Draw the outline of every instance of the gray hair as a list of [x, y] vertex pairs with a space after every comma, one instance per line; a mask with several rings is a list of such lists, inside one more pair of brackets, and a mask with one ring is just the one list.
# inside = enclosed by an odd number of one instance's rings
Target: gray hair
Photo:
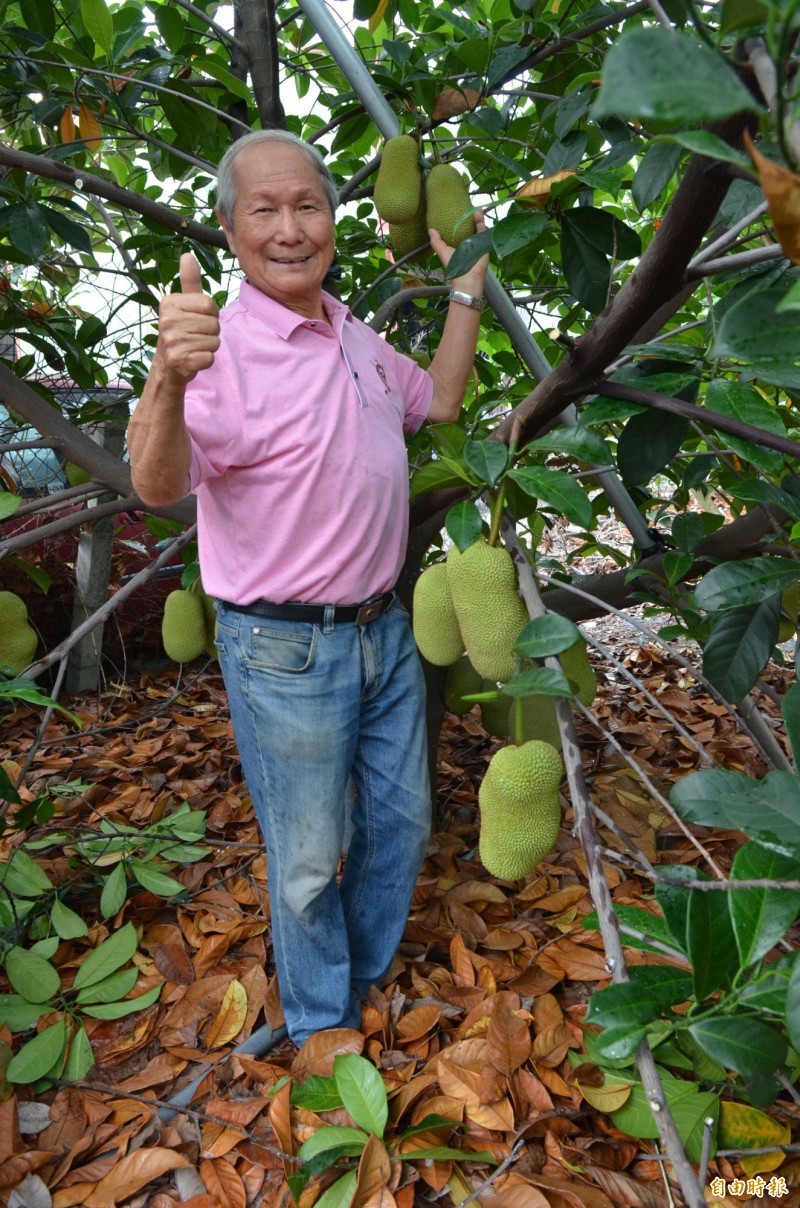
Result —
[[278, 129], [254, 131], [237, 140], [229, 147], [219, 164], [217, 174], [217, 212], [232, 229], [233, 217], [237, 193], [235, 163], [238, 157], [247, 147], [255, 144], [277, 142], [293, 146], [304, 154], [318, 172], [332, 215], [335, 215], [338, 199], [338, 190], [330, 171], [315, 147], [290, 132]]

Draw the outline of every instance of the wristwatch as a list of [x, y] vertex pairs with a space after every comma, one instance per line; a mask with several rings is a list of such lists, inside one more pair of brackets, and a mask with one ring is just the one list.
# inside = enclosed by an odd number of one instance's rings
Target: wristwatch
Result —
[[486, 299], [482, 297], [477, 297], [455, 289], [451, 289], [449, 296], [449, 301], [458, 303], [480, 311], [482, 311], [486, 303]]

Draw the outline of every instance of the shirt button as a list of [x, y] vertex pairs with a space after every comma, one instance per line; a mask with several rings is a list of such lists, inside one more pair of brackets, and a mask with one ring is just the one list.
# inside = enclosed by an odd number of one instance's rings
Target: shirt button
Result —
[[310, 326], [314, 329], [317, 325], [316, 321], [310, 321]]
[[355, 378], [353, 379], [358, 379], [359, 376], [358, 372], [354, 372], [353, 376]]

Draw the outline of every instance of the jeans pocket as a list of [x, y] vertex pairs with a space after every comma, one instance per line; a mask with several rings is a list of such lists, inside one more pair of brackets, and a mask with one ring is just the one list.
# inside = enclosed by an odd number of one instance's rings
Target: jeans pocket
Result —
[[317, 635], [317, 628], [308, 625], [304, 630], [296, 631], [260, 625], [251, 630], [250, 641], [251, 645], [249, 663], [256, 669], [298, 674], [307, 671], [313, 664]]

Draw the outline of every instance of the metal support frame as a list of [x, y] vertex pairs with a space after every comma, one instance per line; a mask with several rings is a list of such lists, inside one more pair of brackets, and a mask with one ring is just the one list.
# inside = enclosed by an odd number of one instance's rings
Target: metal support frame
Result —
[[[323, 0], [298, 0], [299, 6], [316, 31], [337, 65], [353, 88], [370, 117], [386, 139], [401, 133], [399, 121], [372, 78], [369, 71], [345, 36], [341, 27]], [[500, 323], [506, 331], [513, 347], [537, 381], [542, 380], [552, 369], [530, 333], [513, 301], [490, 268], [485, 281], [485, 296]], [[644, 557], [655, 550], [653, 536], [644, 517], [640, 513], [615, 471], [605, 469], [597, 471], [603, 490], [627, 527]], [[565, 426], [576, 427], [577, 419], [575, 407], [571, 405], [558, 416]]]

